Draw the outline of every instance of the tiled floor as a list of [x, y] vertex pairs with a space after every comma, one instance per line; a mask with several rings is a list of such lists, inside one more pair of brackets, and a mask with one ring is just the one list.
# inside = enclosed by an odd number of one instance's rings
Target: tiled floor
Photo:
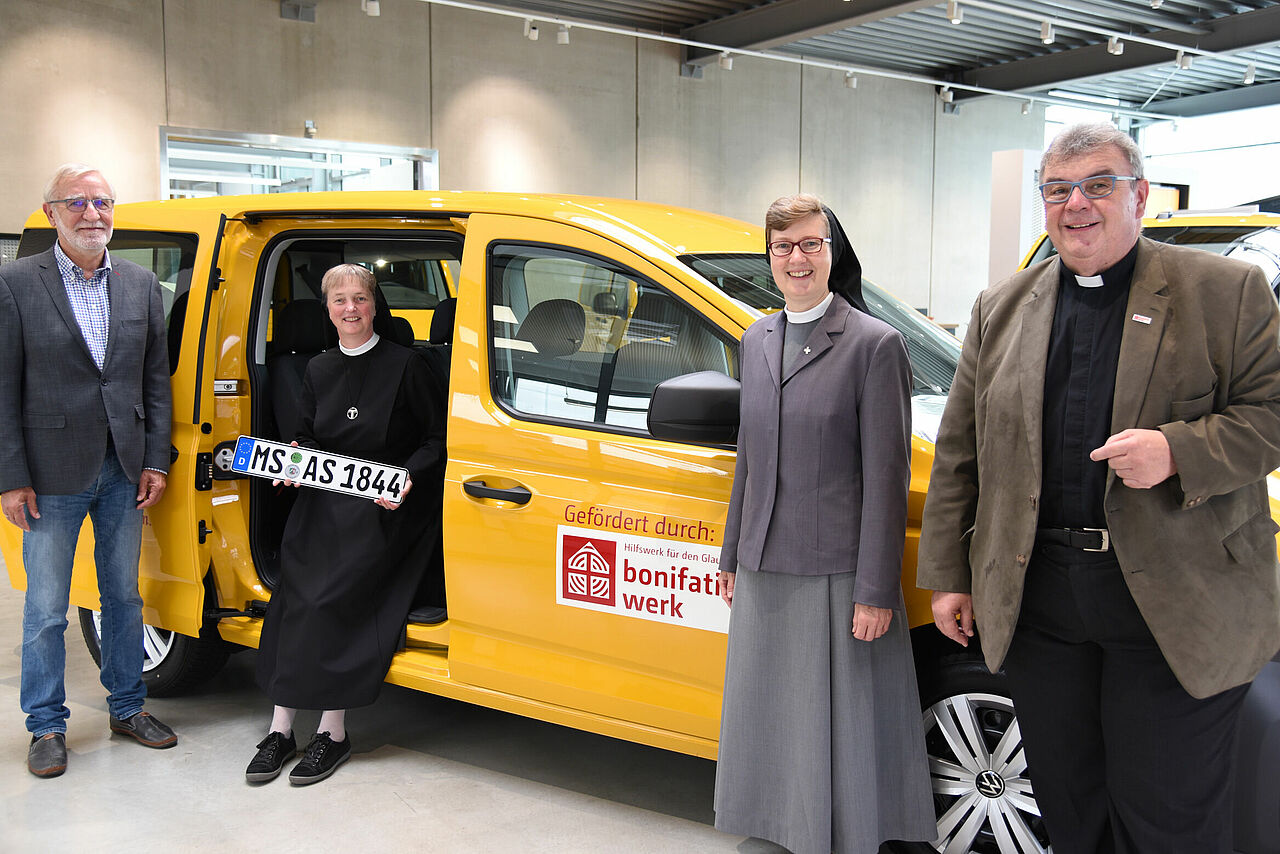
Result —
[[[270, 706], [253, 681], [253, 651], [234, 655], [223, 672], [192, 697], [149, 700], [147, 708], [179, 732], [179, 744], [171, 750], [151, 750], [108, 732], [105, 697], [73, 616], [68, 634], [69, 767], [62, 777], [41, 781], [24, 770], [28, 737], [18, 703], [22, 594], [11, 589], [0, 571], [0, 800], [0, 853], [53, 852], [448, 852], [729, 852], [777, 854], [783, 850], [769, 843], [721, 834], [711, 826], [715, 763], [521, 718], [387, 685], [376, 705], [352, 712], [347, 719], [354, 757], [324, 783], [293, 788], [284, 776], [260, 787], [245, 783], [243, 772], [269, 722]], [[317, 715], [302, 713], [297, 724], [301, 740], [309, 736]]]

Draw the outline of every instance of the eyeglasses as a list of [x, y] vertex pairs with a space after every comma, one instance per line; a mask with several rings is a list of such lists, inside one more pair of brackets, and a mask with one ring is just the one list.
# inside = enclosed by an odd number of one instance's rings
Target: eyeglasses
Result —
[[768, 244], [769, 253], [776, 257], [785, 257], [790, 256], [797, 245], [802, 252], [807, 255], [814, 255], [821, 251], [824, 245], [831, 242], [831, 238], [806, 238], [797, 242], [787, 241], [777, 241]]
[[98, 212], [108, 212], [112, 210], [115, 200], [110, 198], [68, 198], [70, 199], [52, 200], [48, 204], [62, 204], [70, 211], [77, 213], [83, 213], [90, 203]]
[[1053, 181], [1038, 186], [1045, 203], [1058, 204], [1067, 202], [1075, 188], [1079, 188], [1085, 199], [1097, 199], [1107, 197], [1114, 191], [1117, 181], [1138, 181], [1137, 177], [1114, 175], [1096, 175], [1077, 182], [1061, 181]]

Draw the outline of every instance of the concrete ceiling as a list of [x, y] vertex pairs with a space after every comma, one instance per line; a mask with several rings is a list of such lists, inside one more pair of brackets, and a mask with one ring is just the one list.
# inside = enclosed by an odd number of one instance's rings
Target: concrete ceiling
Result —
[[[489, 6], [668, 35], [722, 49], [766, 51], [862, 69], [869, 68], [1002, 92], [1097, 100], [1158, 115], [1191, 116], [1280, 103], [1280, 0], [1065, 0], [1055, 3], [1015, 0], [958, 0], [960, 23], [952, 23], [949, 3], [914, 0], [768, 0], [754, 3], [725, 0], [659, 0], [655, 2], [608, 2], [597, 0], [487, 0]], [[685, 47], [689, 70], [715, 60], [720, 51], [707, 47]], [[955, 103], [984, 94], [956, 88]], [[1041, 40], [1046, 21], [1053, 30], [1051, 42]], [[1185, 50], [1182, 66], [1177, 63], [1177, 50]], [[1244, 83], [1250, 68], [1254, 82]]]

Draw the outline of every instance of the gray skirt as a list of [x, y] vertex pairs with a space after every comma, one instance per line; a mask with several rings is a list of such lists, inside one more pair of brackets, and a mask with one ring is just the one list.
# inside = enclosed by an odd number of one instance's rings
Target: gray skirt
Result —
[[884, 840], [932, 841], [937, 835], [920, 708], [909, 636], [902, 608], [896, 609], [887, 634], [870, 643], [851, 636], [854, 574], [803, 576], [739, 569], [731, 614], [715, 795], [716, 827], [723, 831], [771, 840], [797, 854], [874, 854]]

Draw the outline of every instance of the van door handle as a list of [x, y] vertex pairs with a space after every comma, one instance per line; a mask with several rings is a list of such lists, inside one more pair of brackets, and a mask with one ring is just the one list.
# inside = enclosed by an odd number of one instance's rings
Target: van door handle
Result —
[[527, 504], [532, 496], [531, 491], [524, 487], [501, 488], [491, 487], [481, 480], [463, 482], [464, 492], [473, 497], [509, 501], [519, 505]]

